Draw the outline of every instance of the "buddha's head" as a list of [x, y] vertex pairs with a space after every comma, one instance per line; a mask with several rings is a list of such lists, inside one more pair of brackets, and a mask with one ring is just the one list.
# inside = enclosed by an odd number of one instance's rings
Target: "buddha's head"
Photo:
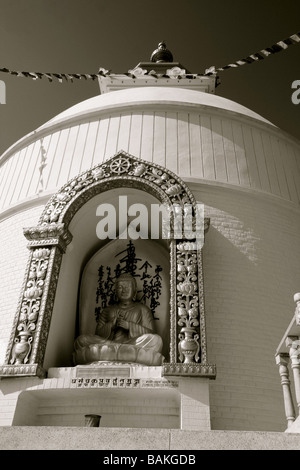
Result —
[[137, 286], [136, 281], [134, 277], [128, 273], [126, 273], [121, 275], [117, 278], [115, 286], [116, 296], [118, 300], [124, 301], [133, 300], [133, 302], [136, 298], [137, 290]]

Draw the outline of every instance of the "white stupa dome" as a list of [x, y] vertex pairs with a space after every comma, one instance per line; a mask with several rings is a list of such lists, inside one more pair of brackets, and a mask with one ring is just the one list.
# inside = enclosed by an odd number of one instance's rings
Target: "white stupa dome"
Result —
[[[17, 142], [2, 155], [0, 172], [6, 172], [5, 184], [0, 209], [33, 197], [40, 191], [40, 173], [41, 145], [43, 149], [45, 160], [42, 191], [55, 192], [72, 177], [102, 162], [122, 150], [139, 158], [165, 166], [184, 179], [200, 179], [205, 182], [222, 183], [267, 192], [299, 203], [294, 180], [300, 180], [299, 169], [295, 162], [295, 157], [300, 154], [299, 143], [280, 130], [270, 122], [248, 108], [222, 97], [181, 87], [137, 86], [99, 95], [72, 106]], [[23, 176], [26, 168], [26, 182]]]

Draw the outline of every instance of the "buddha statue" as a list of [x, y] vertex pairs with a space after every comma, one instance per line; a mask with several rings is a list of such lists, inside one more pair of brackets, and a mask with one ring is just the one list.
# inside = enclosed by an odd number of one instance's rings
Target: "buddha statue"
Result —
[[150, 309], [146, 305], [136, 301], [137, 287], [135, 278], [129, 274], [123, 274], [116, 280], [115, 289], [117, 303], [107, 307], [101, 311], [94, 335], [89, 334], [85, 335], [81, 335], [75, 340], [73, 358], [75, 364], [89, 364], [103, 361], [116, 362], [136, 363], [146, 365], [161, 365], [164, 358], [161, 353], [163, 345], [162, 338], [155, 333], [154, 319]]

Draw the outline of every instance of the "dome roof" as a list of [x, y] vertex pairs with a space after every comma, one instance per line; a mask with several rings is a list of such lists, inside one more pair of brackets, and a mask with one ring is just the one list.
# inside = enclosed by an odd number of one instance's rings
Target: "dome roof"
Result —
[[187, 181], [209, 184], [226, 184], [237, 189], [255, 190], [274, 195], [299, 204], [300, 167], [297, 162], [300, 157], [300, 148], [298, 142], [264, 118], [246, 107], [225, 98], [198, 91], [176, 86], [140, 86], [136, 83], [134, 87], [106, 93], [91, 98], [72, 106], [17, 142], [4, 153], [0, 160], [0, 181], [4, 181], [0, 203], [0, 210], [4, 210], [15, 204], [55, 191], [82, 172], [102, 163], [120, 151], [126, 152], [136, 157], [165, 167]]
[[38, 129], [40, 130], [52, 125], [80, 117], [81, 119], [86, 115], [97, 113], [102, 110], [107, 110], [110, 108], [124, 108], [130, 106], [143, 106], [149, 104], [156, 104], [164, 106], [173, 105], [190, 106], [194, 108], [199, 106], [204, 109], [221, 110], [246, 116], [271, 125], [275, 127], [272, 123], [253, 111], [235, 102], [225, 98], [211, 94], [192, 90], [172, 87], [143, 87], [120, 90], [96, 96], [81, 102], [69, 108], [56, 116]]

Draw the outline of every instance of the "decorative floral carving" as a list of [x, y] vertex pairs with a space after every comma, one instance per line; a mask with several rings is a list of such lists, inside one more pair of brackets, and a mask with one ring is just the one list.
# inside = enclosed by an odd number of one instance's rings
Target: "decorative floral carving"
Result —
[[169, 69], [166, 71], [166, 75], [170, 76], [169, 77], [174, 79], [178, 78], [182, 78], [186, 73], [185, 69], [182, 69], [176, 66], [171, 69]]
[[182, 189], [180, 185], [178, 184], [171, 184], [171, 186], [170, 186], [166, 189], [166, 193], [169, 195], [179, 195], [181, 193]]
[[96, 169], [92, 170], [92, 174], [93, 178], [97, 181], [99, 179], [101, 179], [105, 177], [105, 170], [102, 168], [94, 168]]
[[25, 228], [24, 227], [23, 232], [25, 236], [28, 240], [34, 240], [41, 239], [58, 237], [63, 236], [63, 238], [66, 238], [66, 232], [65, 234], [64, 224], [60, 223], [61, 224], [57, 224], [53, 223], [53, 224], [47, 226], [45, 225]]
[[38, 320], [36, 323], [35, 340], [32, 346], [31, 359], [36, 363], [42, 365], [43, 363], [44, 357], [51, 320], [57, 286], [61, 263], [63, 254], [61, 250], [54, 247], [50, 256], [47, 273], [47, 279], [45, 279], [44, 290], [46, 297], [41, 307]]
[[144, 163], [133, 162], [133, 170], [129, 172], [129, 176], [130, 175], [138, 176], [152, 182], [160, 187], [170, 198], [173, 204], [177, 204], [183, 208], [185, 204], [191, 203], [191, 202], [183, 187], [178, 183], [176, 179], [172, 177], [173, 175], [166, 172], [165, 170], [153, 165]]
[[47, 271], [50, 254], [50, 249], [46, 248], [41, 248], [33, 250], [32, 258], [29, 270], [26, 286], [23, 294], [23, 298], [17, 328], [18, 334], [14, 341], [10, 363], [15, 364], [27, 363], [30, 354], [33, 337], [36, 327], [36, 323], [38, 318], [44, 286], [45, 279]]
[[173, 205], [176, 204], [184, 210], [186, 204], [191, 205], [191, 195], [188, 190], [183, 185], [178, 183], [177, 176], [157, 165], [142, 161], [129, 155], [124, 152], [118, 152], [112, 159], [85, 172], [72, 180], [59, 191], [48, 203], [42, 215], [41, 224], [59, 224], [62, 220], [62, 215], [64, 210], [73, 199], [79, 193], [90, 185], [99, 180], [104, 181], [114, 177], [120, 177], [133, 176], [142, 180], [146, 180], [158, 186], [166, 194]]
[[147, 74], [147, 70], [145, 69], [140, 68], [142, 67], [135, 67], [134, 69], [128, 70], [128, 72], [129, 74], [134, 76], [135, 77], [139, 77], [144, 75]]
[[133, 175], [136, 176], [140, 176], [146, 171], [147, 167], [145, 164], [138, 164], [135, 168], [133, 172]]
[[41, 378], [45, 378], [45, 371], [37, 364], [15, 364], [13, 365], [4, 365], [0, 366], [0, 376], [8, 377], [11, 376], [37, 376]]
[[65, 223], [50, 223], [52, 224], [37, 225], [39, 226], [24, 228], [23, 231], [24, 235], [29, 241], [29, 247], [34, 247], [44, 245], [52, 246], [53, 245], [58, 245], [65, 252], [66, 246], [71, 242], [72, 236], [69, 231], [65, 229]]
[[70, 183], [62, 188], [62, 190], [55, 195], [46, 206], [46, 209], [43, 214], [43, 223], [50, 224], [59, 222], [60, 213], [61, 214], [64, 208], [72, 199], [76, 194], [89, 185], [95, 180], [99, 179], [99, 175], [102, 175], [103, 168], [97, 170], [96, 167], [93, 171], [89, 171], [84, 173], [78, 177], [70, 181]]
[[205, 376], [214, 379], [216, 375], [216, 369], [215, 365], [210, 364], [190, 363], [170, 363], [168, 364], [163, 364], [162, 369], [162, 376], [186, 375], [187, 376]]
[[178, 336], [179, 340], [178, 348], [180, 361], [186, 363], [198, 362], [200, 358], [199, 329], [199, 315], [198, 284], [197, 286], [198, 277], [197, 254], [195, 250], [191, 250], [191, 242], [183, 242], [177, 244], [177, 289], [179, 293], [177, 297], [178, 315], [178, 324], [181, 328]]
[[197, 243], [195, 242], [190, 242], [184, 241], [186, 242], [180, 242], [177, 246], [178, 251], [186, 253], [190, 252], [193, 250], [197, 250]]

